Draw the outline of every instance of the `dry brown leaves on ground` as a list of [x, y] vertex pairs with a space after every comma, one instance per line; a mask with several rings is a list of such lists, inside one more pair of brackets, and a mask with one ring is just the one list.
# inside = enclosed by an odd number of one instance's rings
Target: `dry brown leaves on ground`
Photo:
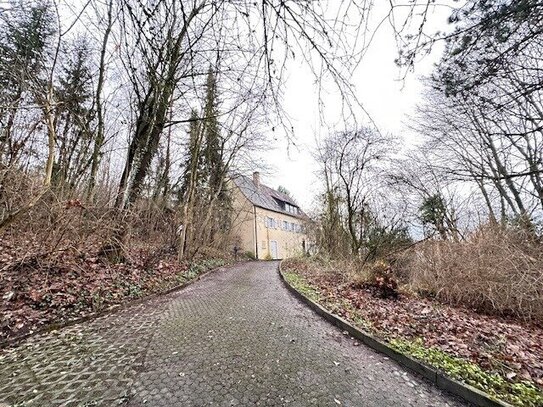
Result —
[[157, 252], [149, 249], [134, 250], [126, 263], [112, 264], [97, 255], [100, 246], [90, 243], [84, 252], [71, 248], [53, 253], [42, 253], [42, 246], [36, 241], [10, 243], [0, 240], [0, 341], [26, 333], [47, 324], [56, 324], [73, 319], [146, 295], [166, 290], [187, 281], [188, 264], [179, 264], [175, 253], [164, 251]]
[[420, 298], [413, 295], [402, 294], [397, 300], [378, 298], [365, 289], [356, 289], [343, 278], [341, 273], [317, 273], [314, 268], [295, 263], [286, 263], [286, 269], [302, 274], [309, 282], [317, 288], [327, 303], [336, 305], [335, 309], [345, 317], [350, 318], [348, 307], [342, 306], [346, 300], [356, 311], [357, 315], [370, 323], [375, 332], [389, 339], [396, 338], [412, 339], [421, 337], [427, 346], [434, 346], [450, 354], [470, 360], [490, 370], [498, 371], [510, 379], [529, 379], [543, 387], [543, 329], [533, 324], [527, 324], [499, 317], [482, 315], [468, 309], [448, 306], [433, 300]]

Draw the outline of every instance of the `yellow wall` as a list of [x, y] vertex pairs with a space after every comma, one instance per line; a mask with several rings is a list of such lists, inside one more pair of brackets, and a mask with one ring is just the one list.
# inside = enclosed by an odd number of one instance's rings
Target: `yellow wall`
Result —
[[[307, 241], [306, 234], [283, 229], [283, 221], [300, 225], [304, 224], [301, 219], [284, 214], [275, 212], [261, 208], [256, 208], [257, 218], [257, 231], [259, 258], [264, 259], [272, 257], [271, 245], [273, 240], [277, 242], [277, 258], [285, 258], [303, 254], [303, 241]], [[268, 217], [275, 219], [276, 227], [272, 228], [266, 226], [266, 218]]]
[[[258, 207], [255, 208], [245, 197], [238, 188], [234, 187], [232, 191], [233, 195], [234, 209], [234, 213], [232, 223], [232, 238], [235, 244], [241, 248], [241, 252], [249, 252], [254, 255], [255, 253], [255, 211], [256, 213], [256, 233], [258, 245], [258, 253], [257, 257], [260, 259], [267, 259], [272, 258], [271, 246], [273, 241], [277, 242], [277, 258], [283, 258], [292, 257], [303, 253], [303, 241], [305, 240], [307, 246], [307, 236], [303, 233], [283, 229], [283, 222], [285, 221], [299, 225], [303, 225], [303, 220], [289, 215], [272, 211]], [[271, 228], [266, 226], [266, 217], [274, 218], [276, 223], [276, 228]]]
[[254, 220], [254, 211], [252, 203], [248, 201], [238, 188], [232, 184], [233, 208], [233, 216], [231, 224], [231, 231], [233, 243], [241, 248], [241, 252], [251, 252], [254, 256], [255, 250], [254, 237], [255, 233]]

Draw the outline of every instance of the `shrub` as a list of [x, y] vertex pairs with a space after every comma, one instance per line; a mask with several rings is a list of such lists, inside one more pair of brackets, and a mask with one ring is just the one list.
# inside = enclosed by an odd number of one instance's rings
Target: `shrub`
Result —
[[390, 264], [382, 260], [378, 260], [362, 269], [362, 272], [354, 273], [351, 277], [351, 287], [359, 289], [368, 289], [373, 294], [382, 298], [398, 298], [398, 283], [395, 277], [394, 277], [392, 268]]
[[411, 288], [419, 293], [430, 294], [442, 301], [455, 305], [462, 305], [474, 308], [481, 312], [513, 316], [528, 320], [541, 320], [543, 316], [543, 248], [541, 243], [530, 233], [520, 228], [500, 228], [487, 226], [478, 230], [463, 241], [427, 241], [410, 250], [409, 272]]

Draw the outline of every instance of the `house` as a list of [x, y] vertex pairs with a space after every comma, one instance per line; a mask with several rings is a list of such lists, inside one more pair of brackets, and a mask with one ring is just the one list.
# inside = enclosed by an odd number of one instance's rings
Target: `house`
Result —
[[233, 189], [232, 194], [233, 198], [234, 218], [232, 222], [232, 237], [241, 252], [249, 253], [257, 259], [277, 259], [291, 257], [305, 253], [307, 249], [306, 223], [309, 219], [290, 196], [273, 189], [260, 183], [260, 173], [255, 172], [252, 178], [241, 175], [232, 176]]

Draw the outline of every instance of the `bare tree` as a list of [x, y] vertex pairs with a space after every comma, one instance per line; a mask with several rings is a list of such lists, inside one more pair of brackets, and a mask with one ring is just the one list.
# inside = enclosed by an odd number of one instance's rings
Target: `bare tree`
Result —
[[[91, 165], [88, 189], [88, 197], [93, 198], [99, 166], [101, 158], [103, 145], [105, 140], [105, 117], [103, 95], [103, 89], [106, 82], [106, 59], [109, 43], [114, 21], [114, 5], [113, 0], [108, 0], [106, 7], [106, 16], [105, 21], [106, 23], [101, 43], [99, 64], [98, 67], [98, 76], [96, 84], [95, 98], [94, 99], [97, 123], [92, 152]], [[96, 5], [95, 9], [100, 9]]]
[[351, 253], [365, 261], [376, 258], [385, 245], [393, 245], [407, 239], [406, 229], [399, 212], [393, 213], [385, 208], [390, 207], [390, 202], [385, 199], [385, 178], [382, 176], [390, 161], [390, 149], [393, 144], [390, 138], [383, 136], [371, 128], [363, 128], [356, 131], [347, 131], [334, 134], [325, 139], [318, 156], [322, 164], [322, 171], [325, 181], [324, 206], [321, 221], [324, 235], [320, 242], [327, 251], [337, 250], [333, 255], [341, 253], [340, 248], [330, 246], [336, 241], [348, 244]]

